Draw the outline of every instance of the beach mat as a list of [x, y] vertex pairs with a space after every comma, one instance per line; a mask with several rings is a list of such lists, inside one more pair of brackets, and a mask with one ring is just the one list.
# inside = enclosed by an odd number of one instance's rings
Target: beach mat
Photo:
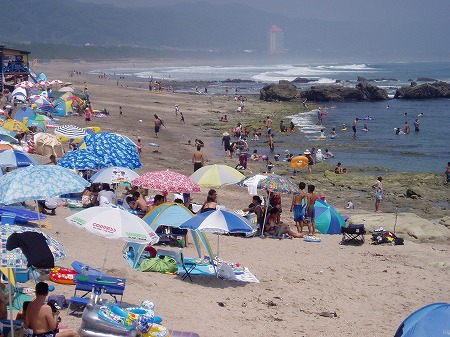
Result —
[[16, 221], [21, 222], [25, 222], [45, 219], [47, 217], [41, 213], [38, 217], [38, 213], [25, 208], [8, 206], [3, 206], [5, 207], [0, 207], [0, 215], [4, 212], [10, 212], [15, 214], [16, 216]]

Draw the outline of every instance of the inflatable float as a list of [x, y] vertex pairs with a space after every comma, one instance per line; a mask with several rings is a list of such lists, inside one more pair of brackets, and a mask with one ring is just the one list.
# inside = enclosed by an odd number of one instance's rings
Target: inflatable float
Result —
[[148, 145], [152, 147], [159, 147], [159, 145], [155, 143], [149, 143]]
[[335, 134], [330, 134], [329, 137], [331, 139], [333, 139], [337, 137], [337, 135]]
[[90, 337], [137, 336], [149, 337], [153, 336], [160, 337], [170, 336], [169, 330], [159, 324], [162, 320], [159, 316], [154, 316], [153, 303], [149, 301], [143, 301], [140, 307], [135, 307], [121, 308], [117, 305], [104, 305], [96, 304], [94, 299], [90, 299], [82, 315], [82, 322], [78, 331], [81, 337]]
[[321, 242], [321, 238], [314, 236], [306, 236], [305, 238], [304, 236], [304, 241], [307, 242]]
[[67, 269], [55, 267], [50, 270], [49, 277], [50, 280], [56, 283], [63, 284], [71, 284], [71, 285], [75, 284], [74, 280], [76, 275], [78, 274], [75, 270], [71, 269]]
[[296, 156], [291, 159], [291, 165], [295, 168], [301, 168], [307, 166], [309, 162], [308, 158], [304, 156]]

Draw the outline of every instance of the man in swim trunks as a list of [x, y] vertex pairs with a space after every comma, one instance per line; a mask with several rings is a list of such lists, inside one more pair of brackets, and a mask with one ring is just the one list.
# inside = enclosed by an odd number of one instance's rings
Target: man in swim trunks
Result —
[[203, 167], [204, 163], [204, 159], [203, 155], [201, 151], [201, 146], [199, 145], [197, 145], [197, 149], [194, 153], [192, 157], [192, 163], [194, 168], [194, 172]]
[[308, 185], [308, 194], [306, 198], [306, 217], [308, 221], [307, 224], [310, 236], [314, 236], [315, 234], [316, 229], [315, 218], [315, 206], [314, 206], [317, 199], [317, 195], [314, 194], [315, 186], [313, 185]]
[[156, 138], [158, 138], [158, 136], [160, 129], [161, 124], [161, 120], [155, 113], [154, 116], [155, 120], [154, 123], [154, 127]]
[[[35, 287], [36, 297], [28, 306], [26, 311], [25, 324], [28, 327], [33, 330], [33, 337], [55, 337], [58, 332], [59, 314], [59, 310], [53, 311], [51, 306], [46, 303], [46, 298], [48, 294], [48, 284], [44, 282], [38, 282]], [[78, 333], [73, 329], [71, 336], [78, 337]]]
[[355, 119], [353, 122], [352, 128], [353, 132], [353, 138], [356, 138], [357, 125], [359, 120], [360, 119], [356, 118]]
[[304, 209], [304, 203], [306, 203], [306, 195], [303, 190], [306, 186], [305, 182], [300, 182], [299, 184], [300, 194], [298, 195], [294, 195], [293, 197], [291, 206], [290, 211], [293, 212], [295, 224], [299, 233], [302, 234], [303, 228], [304, 212], [303, 207]]

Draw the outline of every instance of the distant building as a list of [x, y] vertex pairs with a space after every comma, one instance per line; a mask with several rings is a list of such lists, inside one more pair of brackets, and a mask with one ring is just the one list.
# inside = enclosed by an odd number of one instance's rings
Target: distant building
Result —
[[269, 41], [269, 53], [272, 54], [281, 54], [286, 52], [284, 45], [284, 34], [283, 30], [279, 27], [275, 25], [272, 25], [272, 26], [268, 33]]
[[22, 81], [26, 81], [30, 75], [29, 56], [30, 52], [8, 48], [7, 49], [4, 45], [0, 45], [0, 87], [2, 91], [6, 88], [12, 90], [14, 89], [14, 85]]

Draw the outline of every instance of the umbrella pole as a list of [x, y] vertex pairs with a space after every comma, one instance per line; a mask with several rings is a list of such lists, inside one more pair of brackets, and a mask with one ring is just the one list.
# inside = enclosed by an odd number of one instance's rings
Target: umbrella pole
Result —
[[13, 311], [13, 305], [12, 296], [11, 291], [12, 293], [11, 280], [11, 268], [8, 268], [8, 291], [9, 309], [10, 320], [11, 332], [11, 337], [14, 337], [14, 330]]
[[37, 214], [38, 220], [39, 228], [42, 229], [42, 226], [40, 222], [41, 218], [40, 220], [40, 214], [38, 200], [36, 199], [35, 201], [37, 210]]
[[[107, 255], [109, 250], [109, 245], [108, 243], [104, 258], [103, 263], [101, 270], [101, 273], [104, 274], [104, 270], [107, 259]], [[101, 279], [101, 276], [100, 277]]]
[[263, 226], [260, 229], [261, 232], [260, 235], [262, 238], [264, 235], [264, 229], [266, 221], [268, 211], [268, 207], [269, 199], [267, 195], [265, 203], [264, 220], [261, 226]]

